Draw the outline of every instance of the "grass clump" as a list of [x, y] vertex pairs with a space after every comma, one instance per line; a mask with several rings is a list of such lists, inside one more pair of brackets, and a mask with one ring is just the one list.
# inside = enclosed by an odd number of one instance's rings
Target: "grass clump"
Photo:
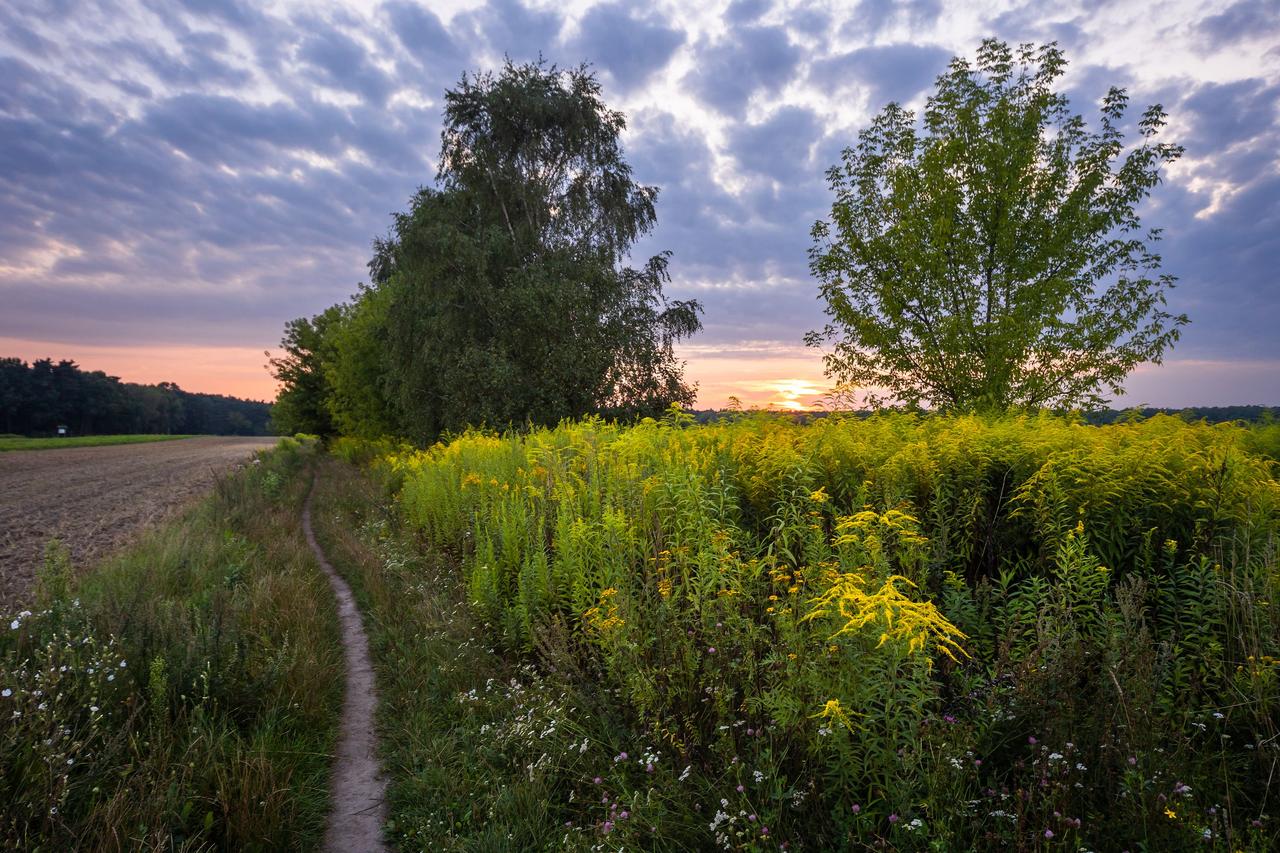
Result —
[[307, 448], [291, 440], [218, 484], [213, 495], [177, 521], [146, 533], [139, 543], [76, 580], [63, 550], [53, 547], [40, 578], [35, 609], [11, 616], [0, 636], [0, 845], [13, 850], [255, 850], [312, 849], [322, 834], [327, 801], [328, 758], [340, 697], [341, 655], [328, 590], [298, 534], [298, 512], [306, 487]]

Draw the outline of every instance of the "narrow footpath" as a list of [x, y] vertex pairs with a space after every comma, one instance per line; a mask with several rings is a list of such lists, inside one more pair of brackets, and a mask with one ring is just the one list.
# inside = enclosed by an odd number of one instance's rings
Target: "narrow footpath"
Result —
[[345, 662], [345, 693], [332, 772], [330, 800], [331, 807], [323, 848], [324, 853], [380, 853], [388, 850], [381, 833], [386, 819], [386, 783], [378, 764], [375, 732], [376, 688], [368, 641], [357, 604], [349, 586], [328, 561], [314, 535], [311, 519], [314, 480], [304, 506], [302, 520], [305, 536], [319, 564], [327, 575], [337, 602]]

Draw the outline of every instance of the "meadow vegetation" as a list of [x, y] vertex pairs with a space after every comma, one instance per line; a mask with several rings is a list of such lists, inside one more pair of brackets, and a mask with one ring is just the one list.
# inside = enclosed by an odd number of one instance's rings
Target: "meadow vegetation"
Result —
[[348, 537], [365, 542], [361, 585], [378, 623], [393, 776], [393, 828], [406, 848], [498, 848], [795, 849], [1273, 849], [1280, 837], [1274, 817], [1280, 733], [1280, 625], [1276, 544], [1280, 507], [1272, 427], [1208, 426], [1162, 417], [1097, 428], [1055, 416], [830, 418], [804, 426], [759, 414], [701, 427], [676, 412], [627, 428], [590, 419], [523, 434], [469, 432], [423, 451], [341, 440], [335, 450], [378, 471], [394, 509], [374, 513], [372, 498], [347, 502], [367, 509]]
[[21, 850], [312, 850], [324, 829], [329, 755], [341, 692], [333, 674], [342, 664], [330, 594], [298, 532], [298, 511], [309, 481], [303, 475], [311, 450], [291, 438], [244, 470], [219, 482], [214, 494], [179, 520], [148, 532], [138, 544], [79, 578], [58, 543], [51, 544], [32, 607], [5, 619], [0, 635], [0, 848]]

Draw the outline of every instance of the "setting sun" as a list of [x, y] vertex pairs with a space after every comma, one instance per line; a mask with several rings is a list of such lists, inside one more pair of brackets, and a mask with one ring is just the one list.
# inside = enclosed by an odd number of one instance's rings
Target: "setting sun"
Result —
[[769, 401], [768, 405], [794, 411], [803, 411], [813, 408], [813, 403], [826, 391], [813, 382], [802, 379], [784, 379], [770, 383], [775, 397]]

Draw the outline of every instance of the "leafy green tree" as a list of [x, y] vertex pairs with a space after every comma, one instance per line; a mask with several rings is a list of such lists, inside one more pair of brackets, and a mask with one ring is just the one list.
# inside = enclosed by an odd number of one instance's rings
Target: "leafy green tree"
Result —
[[635, 183], [618, 142], [626, 120], [601, 102], [598, 82], [583, 68], [563, 71], [540, 62], [505, 66], [500, 75], [464, 76], [456, 89], [447, 92], [438, 189], [421, 189], [385, 239], [376, 241], [370, 272], [375, 288], [388, 290], [386, 388], [405, 434], [427, 438], [471, 424], [549, 423], [590, 412], [621, 416], [659, 413], [672, 403], [691, 404], [694, 395], [673, 352], [674, 343], [700, 329], [698, 302], [667, 301], [663, 295], [668, 256], [663, 252], [636, 268], [626, 265], [631, 245], [654, 227], [656, 189]]
[[328, 345], [323, 365], [324, 374], [329, 390], [327, 406], [336, 430], [343, 435], [376, 438], [395, 434], [398, 428], [394, 401], [388, 398], [385, 347], [390, 291], [386, 289], [362, 288], [349, 305], [341, 306], [341, 321], [331, 324], [327, 331]]
[[1124, 377], [1140, 362], [1158, 362], [1188, 319], [1163, 310], [1174, 277], [1160, 273], [1160, 258], [1152, 249], [1160, 230], [1143, 231], [1136, 209], [1159, 181], [1160, 168], [1179, 158], [1183, 148], [1155, 140], [1167, 117], [1159, 104], [1145, 109], [1138, 121], [1139, 143], [1126, 149], [1124, 123], [1128, 96], [1113, 87], [1102, 100], [1100, 126], [1092, 131], [1054, 87], [1067, 62], [1056, 45], [1018, 47], [984, 40], [974, 64], [956, 57], [930, 97], [919, 125], [914, 114], [891, 102], [827, 174], [835, 198], [829, 220], [815, 224], [810, 258], [831, 322], [806, 337], [811, 346], [835, 342], [825, 361], [829, 375], [853, 386], [878, 386], [903, 403], [957, 409], [1101, 405], [1103, 392], [1121, 393]]
[[327, 404], [331, 391], [323, 367], [328, 347], [327, 336], [330, 326], [342, 322], [342, 306], [333, 306], [311, 318], [298, 318], [287, 323], [281, 344], [284, 354], [279, 357], [269, 357], [268, 369], [281, 385], [272, 413], [272, 426], [280, 434], [305, 433], [327, 436], [336, 433]]

